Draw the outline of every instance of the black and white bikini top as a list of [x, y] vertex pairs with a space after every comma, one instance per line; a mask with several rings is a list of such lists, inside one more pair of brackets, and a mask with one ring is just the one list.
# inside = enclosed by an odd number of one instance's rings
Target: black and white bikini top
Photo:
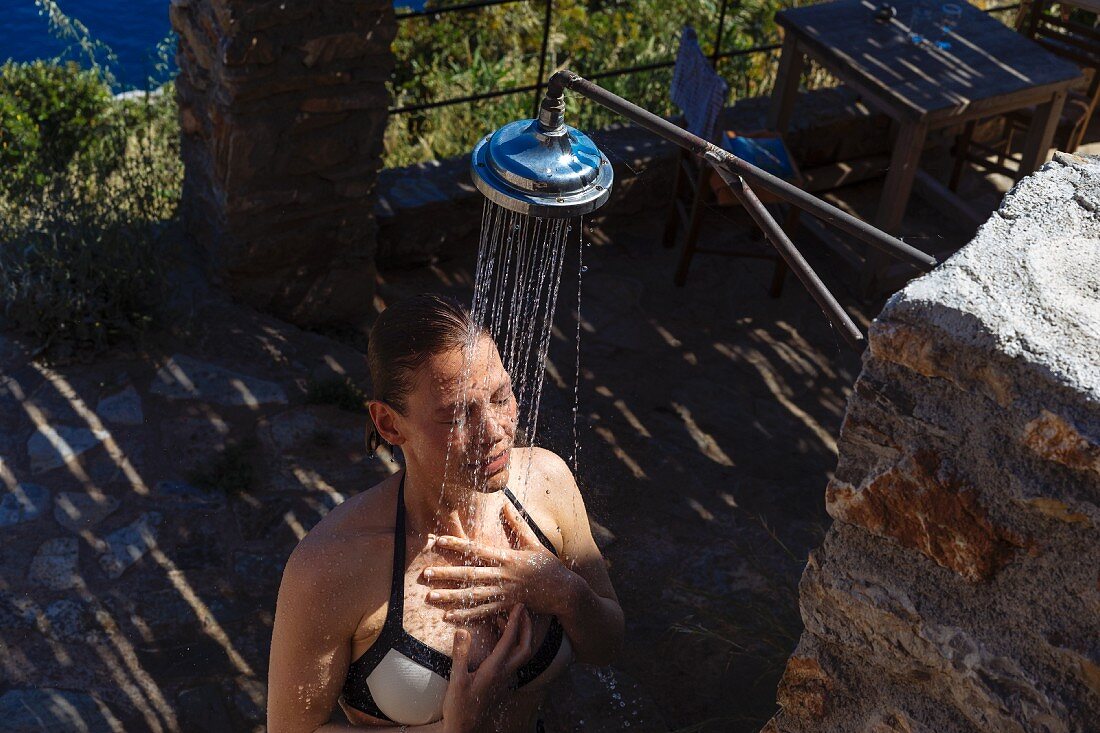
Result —
[[[402, 476], [398, 491], [391, 588], [383, 629], [371, 646], [350, 665], [342, 693], [344, 701], [356, 709], [380, 719], [402, 725], [422, 725], [440, 720], [452, 664], [450, 657], [410, 635], [403, 627], [405, 563], [405, 511]], [[531, 659], [517, 671], [518, 687], [537, 686], [571, 661], [572, 651], [568, 639], [556, 618], [552, 618], [544, 640]], [[504, 489], [506, 495], [545, 547], [556, 555], [556, 550], [510, 490]]]

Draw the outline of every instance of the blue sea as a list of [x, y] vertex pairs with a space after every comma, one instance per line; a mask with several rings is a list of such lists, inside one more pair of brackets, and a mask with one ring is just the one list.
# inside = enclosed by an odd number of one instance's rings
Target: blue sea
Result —
[[[156, 76], [157, 44], [169, 34], [168, 0], [58, 0], [57, 4], [66, 15], [79, 21], [87, 27], [92, 38], [103, 43], [113, 51], [118, 62], [111, 66], [121, 89], [145, 88], [148, 78]], [[0, 0], [0, 60], [28, 61], [43, 58], [52, 58], [66, 52], [67, 44], [51, 35], [48, 20], [33, 0]], [[395, 5], [406, 7], [421, 8], [425, 0], [398, 0]], [[81, 56], [70, 52], [69, 57], [79, 61]], [[301, 3], [309, 0], [293, 0]]]

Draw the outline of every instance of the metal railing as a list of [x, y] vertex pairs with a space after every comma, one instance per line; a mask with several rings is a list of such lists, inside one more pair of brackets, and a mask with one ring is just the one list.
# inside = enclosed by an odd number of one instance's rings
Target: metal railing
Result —
[[[545, 7], [537, 83], [511, 87], [505, 89], [488, 91], [463, 96], [407, 105], [389, 107], [389, 114], [412, 113], [431, 109], [475, 102], [483, 100], [528, 93], [532, 94], [532, 117], [536, 117], [545, 86], [545, 75], [553, 13], [554, 0], [477, 0], [477, 1], [415, 11], [405, 11], [394, 14], [397, 21], [437, 16], [458, 12], [480, 12], [482, 8], [520, 3], [544, 3]], [[715, 67], [720, 60], [778, 50], [781, 46], [777, 43], [758, 45], [743, 49], [720, 51], [730, 4], [729, 0], [722, 0], [710, 60]], [[645, 72], [674, 67], [675, 59], [642, 65], [589, 72], [585, 75], [590, 81]], [[988, 13], [1018, 9], [1020, 2], [983, 9]]]

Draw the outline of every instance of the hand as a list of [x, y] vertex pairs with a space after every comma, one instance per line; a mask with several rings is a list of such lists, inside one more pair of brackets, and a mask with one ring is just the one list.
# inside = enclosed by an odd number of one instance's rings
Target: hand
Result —
[[506, 691], [517, 670], [532, 657], [534, 650], [533, 624], [521, 603], [512, 607], [502, 635], [489, 655], [473, 673], [469, 669], [469, 654], [471, 643], [471, 633], [464, 629], [457, 630], [453, 642], [451, 675], [444, 702], [442, 722], [446, 733], [467, 733], [489, 729], [486, 719], [495, 704]]
[[436, 548], [461, 554], [468, 565], [427, 568], [423, 576], [429, 584], [445, 584], [445, 588], [433, 587], [427, 598], [428, 604], [449, 608], [443, 619], [453, 623], [468, 623], [504, 613], [517, 603], [522, 603], [533, 613], [557, 615], [570, 595], [563, 590], [570, 588], [575, 575], [553, 554], [547, 550], [510, 502], [504, 502], [501, 513], [501, 521], [518, 549], [505, 549], [489, 547], [467, 539], [451, 536], [440, 536], [435, 543]]

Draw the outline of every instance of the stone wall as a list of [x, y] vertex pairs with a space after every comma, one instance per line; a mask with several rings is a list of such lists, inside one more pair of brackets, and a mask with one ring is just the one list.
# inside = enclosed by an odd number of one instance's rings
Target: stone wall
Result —
[[813, 731], [871, 733], [1064, 732], [1094, 730], [1100, 715], [1100, 246], [1100, 159], [1061, 155], [1016, 187], [971, 243], [942, 266], [893, 297], [871, 328], [870, 342], [841, 433], [839, 466], [826, 491], [827, 508], [835, 521], [822, 546], [811, 555], [799, 588], [805, 630], [777, 692], [781, 710], [765, 729], [771, 733]]
[[390, 0], [316, 0], [307, 3], [272, 0], [171, 0], [171, 24], [179, 36], [177, 95], [180, 109], [182, 153], [185, 164], [184, 217], [192, 241], [203, 248], [214, 273], [223, 279], [237, 298], [299, 324], [353, 321], [369, 313], [374, 277], [375, 226], [372, 205], [389, 99], [384, 85], [394, 64], [390, 47], [396, 28]]

